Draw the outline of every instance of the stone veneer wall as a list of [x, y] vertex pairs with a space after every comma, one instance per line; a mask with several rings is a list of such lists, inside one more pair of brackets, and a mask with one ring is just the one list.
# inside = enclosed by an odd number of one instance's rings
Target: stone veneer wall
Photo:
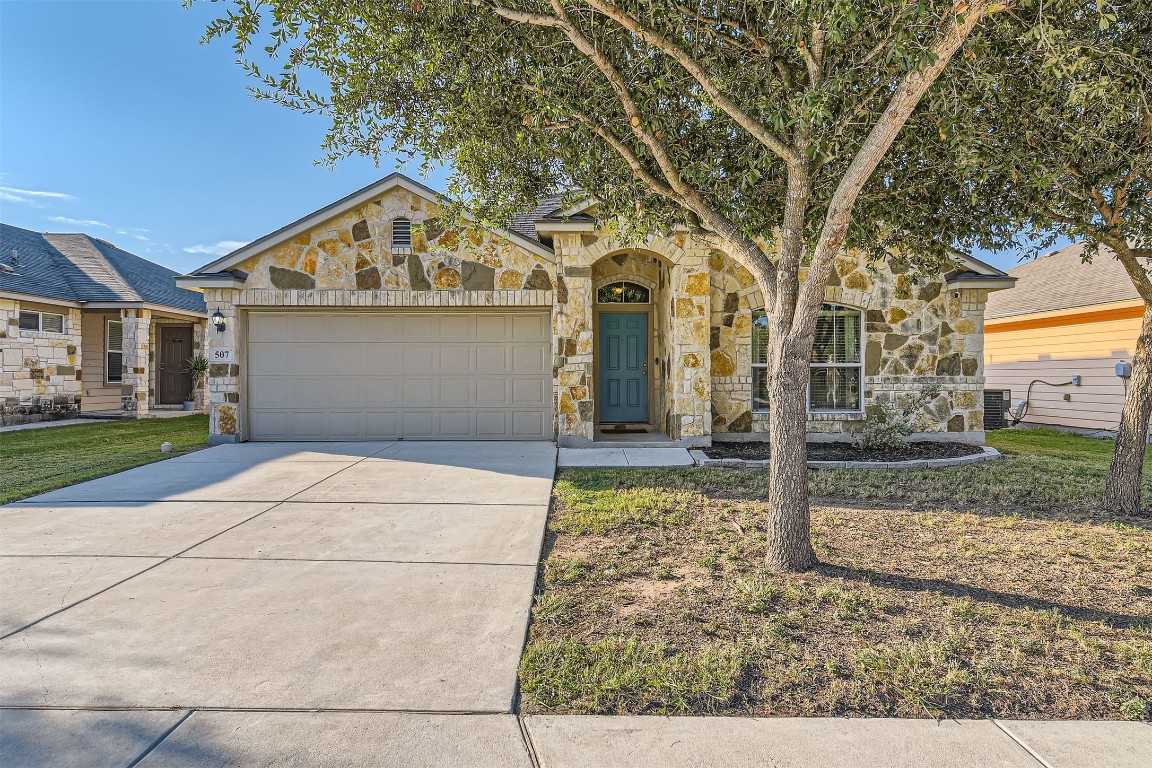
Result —
[[30, 416], [67, 416], [79, 412], [81, 396], [81, 313], [78, 308], [22, 303], [25, 309], [63, 314], [65, 327], [63, 334], [26, 331], [19, 329], [19, 314], [22, 302], [0, 298], [0, 420], [13, 424]]
[[[249, 275], [244, 289], [206, 289], [207, 312], [221, 311], [228, 329], [209, 333], [214, 347], [234, 349], [233, 362], [213, 364], [208, 385], [213, 439], [233, 439], [242, 433], [241, 373], [245, 364], [239, 311], [246, 307], [549, 307], [553, 315], [554, 426], [561, 444], [592, 442], [595, 428], [595, 289], [607, 281], [632, 279], [653, 288], [653, 359], [659, 357], [652, 413], [668, 436], [690, 443], [705, 443], [713, 433], [735, 439], [767, 430], [767, 413], [751, 413], [751, 310], [763, 305], [759, 289], [746, 269], [680, 235], [650, 238], [640, 244], [619, 242], [610, 231], [556, 233], [553, 260], [477, 227], [444, 228], [438, 221], [436, 203], [398, 188], [236, 266]], [[866, 312], [865, 402], [900, 396], [929, 382], [939, 382], [945, 391], [918, 416], [918, 429], [954, 435], [982, 433], [982, 335], [984, 291], [964, 291], [958, 299], [935, 281], [918, 287], [902, 264], [870, 270], [856, 259], [840, 258], [827, 299], [860, 308]], [[858, 429], [863, 416], [813, 415], [809, 431], [836, 437]], [[413, 224], [411, 248], [394, 248], [391, 242], [392, 221], [403, 216]]]
[[[974, 290], [949, 291], [941, 281], [915, 281], [905, 263], [873, 265], [871, 269], [858, 258], [839, 258], [825, 300], [861, 309], [864, 315], [864, 404], [910, 397], [926, 385], [936, 383], [943, 391], [916, 416], [913, 424], [919, 433], [978, 440], [983, 434], [983, 313], [988, 291]], [[748, 272], [717, 253], [711, 257], [713, 304], [710, 341], [713, 379], [712, 433], [731, 439], [768, 431], [768, 413], [751, 411], [751, 310], [762, 307], [763, 299]], [[815, 439], [842, 439], [859, 430], [864, 414], [816, 414], [810, 415], [809, 428]]]
[[[655, 275], [657, 282], [653, 322], [659, 342], [650, 352], [650, 358], [660, 349], [662, 390], [658, 395], [664, 423], [660, 425], [668, 436], [689, 443], [706, 443], [709, 432], [708, 413], [711, 394], [708, 353], [709, 279], [706, 251], [683, 236], [651, 237], [639, 244], [621, 242], [605, 231], [594, 234], [562, 233], [555, 237], [554, 248], [559, 258], [566, 287], [563, 303], [558, 298], [553, 314], [556, 345], [557, 431], [562, 444], [579, 444], [593, 440], [595, 423], [595, 378], [594, 357], [595, 287], [609, 280], [628, 279], [631, 272], [643, 284]], [[661, 269], [652, 271], [654, 256]]]
[[[439, 209], [435, 203], [397, 187], [383, 195], [380, 199], [361, 205], [235, 267], [250, 274], [246, 282], [247, 289], [394, 291], [437, 291], [552, 290], [555, 270], [551, 261], [479, 227], [443, 228], [436, 219]], [[399, 218], [412, 221], [411, 247], [392, 247], [392, 222]]]
[[[232, 441], [243, 434], [241, 373], [246, 363], [239, 310], [248, 307], [416, 307], [553, 307], [554, 301], [567, 300], [564, 279], [557, 276], [554, 262], [513, 242], [476, 227], [443, 228], [436, 218], [440, 210], [436, 203], [397, 187], [372, 201], [322, 223], [288, 241], [235, 266], [248, 274], [244, 289], [205, 289], [208, 315], [218, 310], [225, 318], [225, 332], [209, 331], [211, 347], [234, 350], [233, 362], [212, 364], [207, 385], [212, 442]], [[404, 217], [412, 223], [412, 247], [392, 247], [392, 221]]]

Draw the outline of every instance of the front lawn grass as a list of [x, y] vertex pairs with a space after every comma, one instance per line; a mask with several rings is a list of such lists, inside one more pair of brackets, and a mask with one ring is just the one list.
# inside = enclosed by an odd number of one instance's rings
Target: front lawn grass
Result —
[[[528, 646], [521, 661], [522, 707], [527, 712], [840, 716], [1148, 719], [1152, 714], [1152, 519], [1111, 519], [1097, 508], [1112, 443], [1047, 431], [992, 432], [989, 441], [1007, 455], [1003, 460], [937, 471], [904, 472], [814, 471], [813, 536], [822, 565], [807, 574], [783, 575], [764, 570], [766, 472], [721, 469], [567, 470], [558, 476]], [[1152, 459], [1145, 474], [1146, 499], [1152, 505]]]
[[[203, 414], [183, 417], [98, 422], [91, 424], [43, 428], [0, 433], [0, 503], [8, 503], [52, 490], [207, 447], [208, 417]], [[173, 444], [173, 453], [162, 454], [159, 447], [166, 441]]]

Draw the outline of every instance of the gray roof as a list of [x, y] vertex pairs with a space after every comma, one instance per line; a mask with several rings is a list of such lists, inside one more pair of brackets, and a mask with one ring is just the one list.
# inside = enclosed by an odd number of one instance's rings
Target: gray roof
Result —
[[[175, 280], [178, 273], [123, 250], [111, 244], [84, 234], [43, 234], [0, 223], [0, 290], [80, 303], [103, 302], [147, 303], [188, 311], [206, 312], [203, 296], [198, 292], [177, 287]], [[16, 264], [11, 261], [13, 250], [17, 255]]]
[[546, 247], [551, 247], [548, 243], [544, 243], [535, 229], [535, 223], [543, 221], [562, 221], [593, 222], [595, 218], [583, 214], [561, 217], [557, 215], [572, 202], [572, 194], [562, 195], [554, 194], [541, 199], [535, 208], [530, 211], [517, 214], [507, 228], [511, 231]]
[[986, 318], [998, 318], [1081, 307], [1137, 299], [1139, 296], [1127, 273], [1111, 249], [1102, 246], [1091, 263], [1083, 263], [1084, 244], [1073, 244], [1009, 270], [1008, 274], [1018, 279], [1014, 288], [993, 293], [989, 296], [986, 311]]

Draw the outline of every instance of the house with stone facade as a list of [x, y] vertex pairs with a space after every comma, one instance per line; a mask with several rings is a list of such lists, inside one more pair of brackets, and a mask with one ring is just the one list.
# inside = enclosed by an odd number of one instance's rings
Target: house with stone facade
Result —
[[[771, 404], [765, 396], [766, 321], [761, 291], [747, 270], [681, 231], [630, 242], [598, 217], [594, 199], [573, 206], [551, 198], [502, 229], [441, 221], [442, 195], [400, 174], [393, 174], [179, 279], [179, 284], [201, 290], [217, 324], [211, 335], [216, 362], [210, 376], [211, 440], [538, 439], [573, 447], [635, 437], [700, 446], [715, 440], [763, 439]], [[929, 278], [915, 276], [906, 264], [870, 265], [848, 254], [838, 260], [821, 315], [812, 365], [809, 426], [813, 439], [851, 439], [863, 422], [868, 404], [938, 384], [941, 393], [915, 417], [922, 437], [982, 442], [983, 318], [988, 292], [1012, 286], [1011, 277], [977, 260], [958, 255], [955, 270]]]
[[151, 409], [181, 409], [194, 384], [183, 368], [188, 358], [207, 352], [207, 315], [202, 294], [175, 285], [177, 273], [96, 238], [83, 234], [43, 234], [0, 223], [0, 421], [8, 423], [87, 414], [138, 417], [147, 415]]

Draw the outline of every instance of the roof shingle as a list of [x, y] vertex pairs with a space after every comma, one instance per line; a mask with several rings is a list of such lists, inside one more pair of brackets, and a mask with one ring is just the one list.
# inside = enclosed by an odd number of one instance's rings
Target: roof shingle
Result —
[[1008, 274], [1018, 279], [1014, 288], [989, 295], [985, 317], [990, 319], [1073, 308], [1140, 298], [1127, 273], [1110, 248], [1102, 247], [1090, 264], [1082, 261], [1084, 244], [1073, 244], [1009, 270]]
[[[176, 272], [84, 234], [42, 234], [0, 223], [0, 290], [81, 303], [96, 302], [150, 303], [195, 312], [204, 312], [206, 307], [201, 293], [177, 287], [175, 282]], [[12, 262], [13, 251], [17, 262]]]

